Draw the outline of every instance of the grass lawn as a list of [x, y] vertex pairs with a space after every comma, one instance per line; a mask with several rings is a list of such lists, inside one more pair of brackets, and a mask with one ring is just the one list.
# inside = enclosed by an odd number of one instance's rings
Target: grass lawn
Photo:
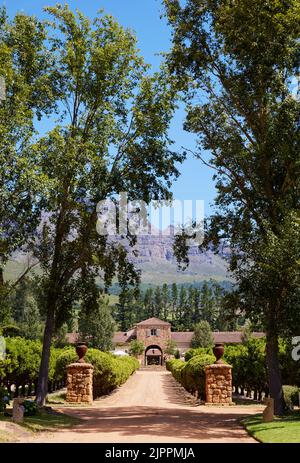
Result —
[[282, 418], [275, 418], [273, 422], [265, 423], [262, 422], [262, 415], [256, 415], [245, 418], [242, 422], [249, 434], [262, 443], [300, 443], [300, 411], [298, 410], [289, 415]]
[[[47, 431], [59, 430], [60, 428], [64, 428], [72, 426], [81, 422], [81, 420], [61, 413], [49, 413], [45, 411], [39, 411], [36, 415], [28, 417], [24, 417], [24, 421], [19, 425], [29, 430], [34, 432]], [[0, 422], [5, 421], [12, 422], [12, 417], [6, 417], [0, 412]], [[0, 438], [4, 438], [3, 437], [0, 433]]]

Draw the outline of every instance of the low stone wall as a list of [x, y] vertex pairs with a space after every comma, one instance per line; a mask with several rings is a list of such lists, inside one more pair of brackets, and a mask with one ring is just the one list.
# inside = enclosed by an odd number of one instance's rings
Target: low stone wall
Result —
[[214, 364], [206, 367], [206, 404], [228, 404], [232, 403], [232, 368], [230, 365], [222, 364]]
[[66, 398], [67, 402], [78, 403], [91, 403], [93, 400], [93, 366], [88, 363], [74, 363], [67, 366], [67, 394]]

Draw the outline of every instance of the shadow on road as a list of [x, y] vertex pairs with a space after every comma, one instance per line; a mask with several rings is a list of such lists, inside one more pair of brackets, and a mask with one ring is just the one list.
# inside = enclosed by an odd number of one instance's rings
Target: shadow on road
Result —
[[133, 407], [129, 409], [125, 407], [112, 407], [108, 409], [80, 410], [64, 410], [67, 414], [75, 416], [83, 420], [80, 424], [72, 427], [72, 431], [81, 434], [97, 433], [105, 435], [107, 433], [117, 433], [121, 436], [128, 436], [130, 443], [130, 437], [140, 435], [156, 437], [160, 439], [174, 437], [181, 439], [213, 441], [223, 441], [247, 437], [238, 422], [246, 414], [230, 413], [223, 413], [219, 415], [215, 413], [202, 413], [197, 409], [186, 409], [180, 408], [176, 409], [145, 407]]

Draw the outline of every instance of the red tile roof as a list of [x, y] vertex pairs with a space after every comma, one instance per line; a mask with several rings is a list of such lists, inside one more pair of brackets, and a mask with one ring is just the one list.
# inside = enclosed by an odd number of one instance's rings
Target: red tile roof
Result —
[[[214, 343], [233, 343], [233, 344], [242, 342], [242, 331], [220, 331], [218, 332], [213, 332]], [[188, 348], [190, 345], [193, 336], [193, 332], [171, 332], [171, 339], [175, 341], [179, 347], [183, 347]], [[115, 332], [113, 338], [113, 344], [125, 344], [130, 343], [132, 339], [135, 339], [136, 333], [136, 329], [132, 329], [126, 332]], [[79, 333], [68, 333], [66, 336], [69, 343], [74, 345], [79, 339]], [[142, 322], [137, 325], [154, 325], [155, 323], [151, 322], [150, 324], [150, 320], [157, 320], [163, 324], [167, 323], [155, 318], [151, 318], [143, 322]], [[265, 336], [265, 334], [260, 332], [253, 332], [252, 334], [254, 338], [261, 338]]]
[[[232, 343], [242, 343], [242, 331], [235, 331], [231, 332], [227, 331], [220, 331], [218, 332], [213, 332], [214, 343], [223, 343], [227, 344]], [[188, 347], [191, 341], [193, 336], [193, 332], [171, 332], [171, 338], [177, 343], [179, 347]], [[261, 338], [265, 336], [265, 333], [253, 332], [253, 336], [256, 338]]]
[[113, 336], [113, 344], [124, 344], [128, 343], [132, 340], [135, 335], [135, 329], [133, 329], [126, 332], [115, 332]]
[[170, 326], [172, 325], [168, 322], [163, 321], [155, 317], [151, 317], [153, 318], [150, 318], [141, 322], [137, 323], [137, 326], [143, 326], [141, 325], [151, 326], [149, 325], [158, 326], [162, 326], [160, 325], [167, 326], [165, 325]]

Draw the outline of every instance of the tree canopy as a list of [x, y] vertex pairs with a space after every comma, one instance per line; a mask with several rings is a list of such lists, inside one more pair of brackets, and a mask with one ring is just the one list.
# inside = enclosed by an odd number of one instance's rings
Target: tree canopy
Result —
[[[283, 406], [278, 351], [278, 337], [280, 333], [292, 332], [299, 323], [299, 305], [297, 283], [299, 272], [299, 251], [296, 245], [298, 232], [299, 204], [299, 116], [300, 102], [293, 83], [299, 72], [299, 56], [300, 6], [298, 1], [248, 0], [235, 1], [223, 0], [165, 0], [166, 13], [173, 32], [173, 48], [167, 59], [170, 71], [177, 80], [177, 85], [184, 93], [187, 106], [185, 129], [197, 135], [198, 147], [194, 155], [214, 170], [217, 190], [216, 208], [207, 224], [206, 242], [211, 242], [217, 246], [225, 240], [231, 248], [230, 267], [239, 286], [235, 300], [237, 309], [245, 311], [250, 318], [262, 320], [267, 336], [267, 356], [271, 396], [275, 399], [275, 413], [282, 414]], [[287, 237], [291, 240], [293, 251], [286, 249]], [[285, 249], [288, 258], [284, 263]]]

